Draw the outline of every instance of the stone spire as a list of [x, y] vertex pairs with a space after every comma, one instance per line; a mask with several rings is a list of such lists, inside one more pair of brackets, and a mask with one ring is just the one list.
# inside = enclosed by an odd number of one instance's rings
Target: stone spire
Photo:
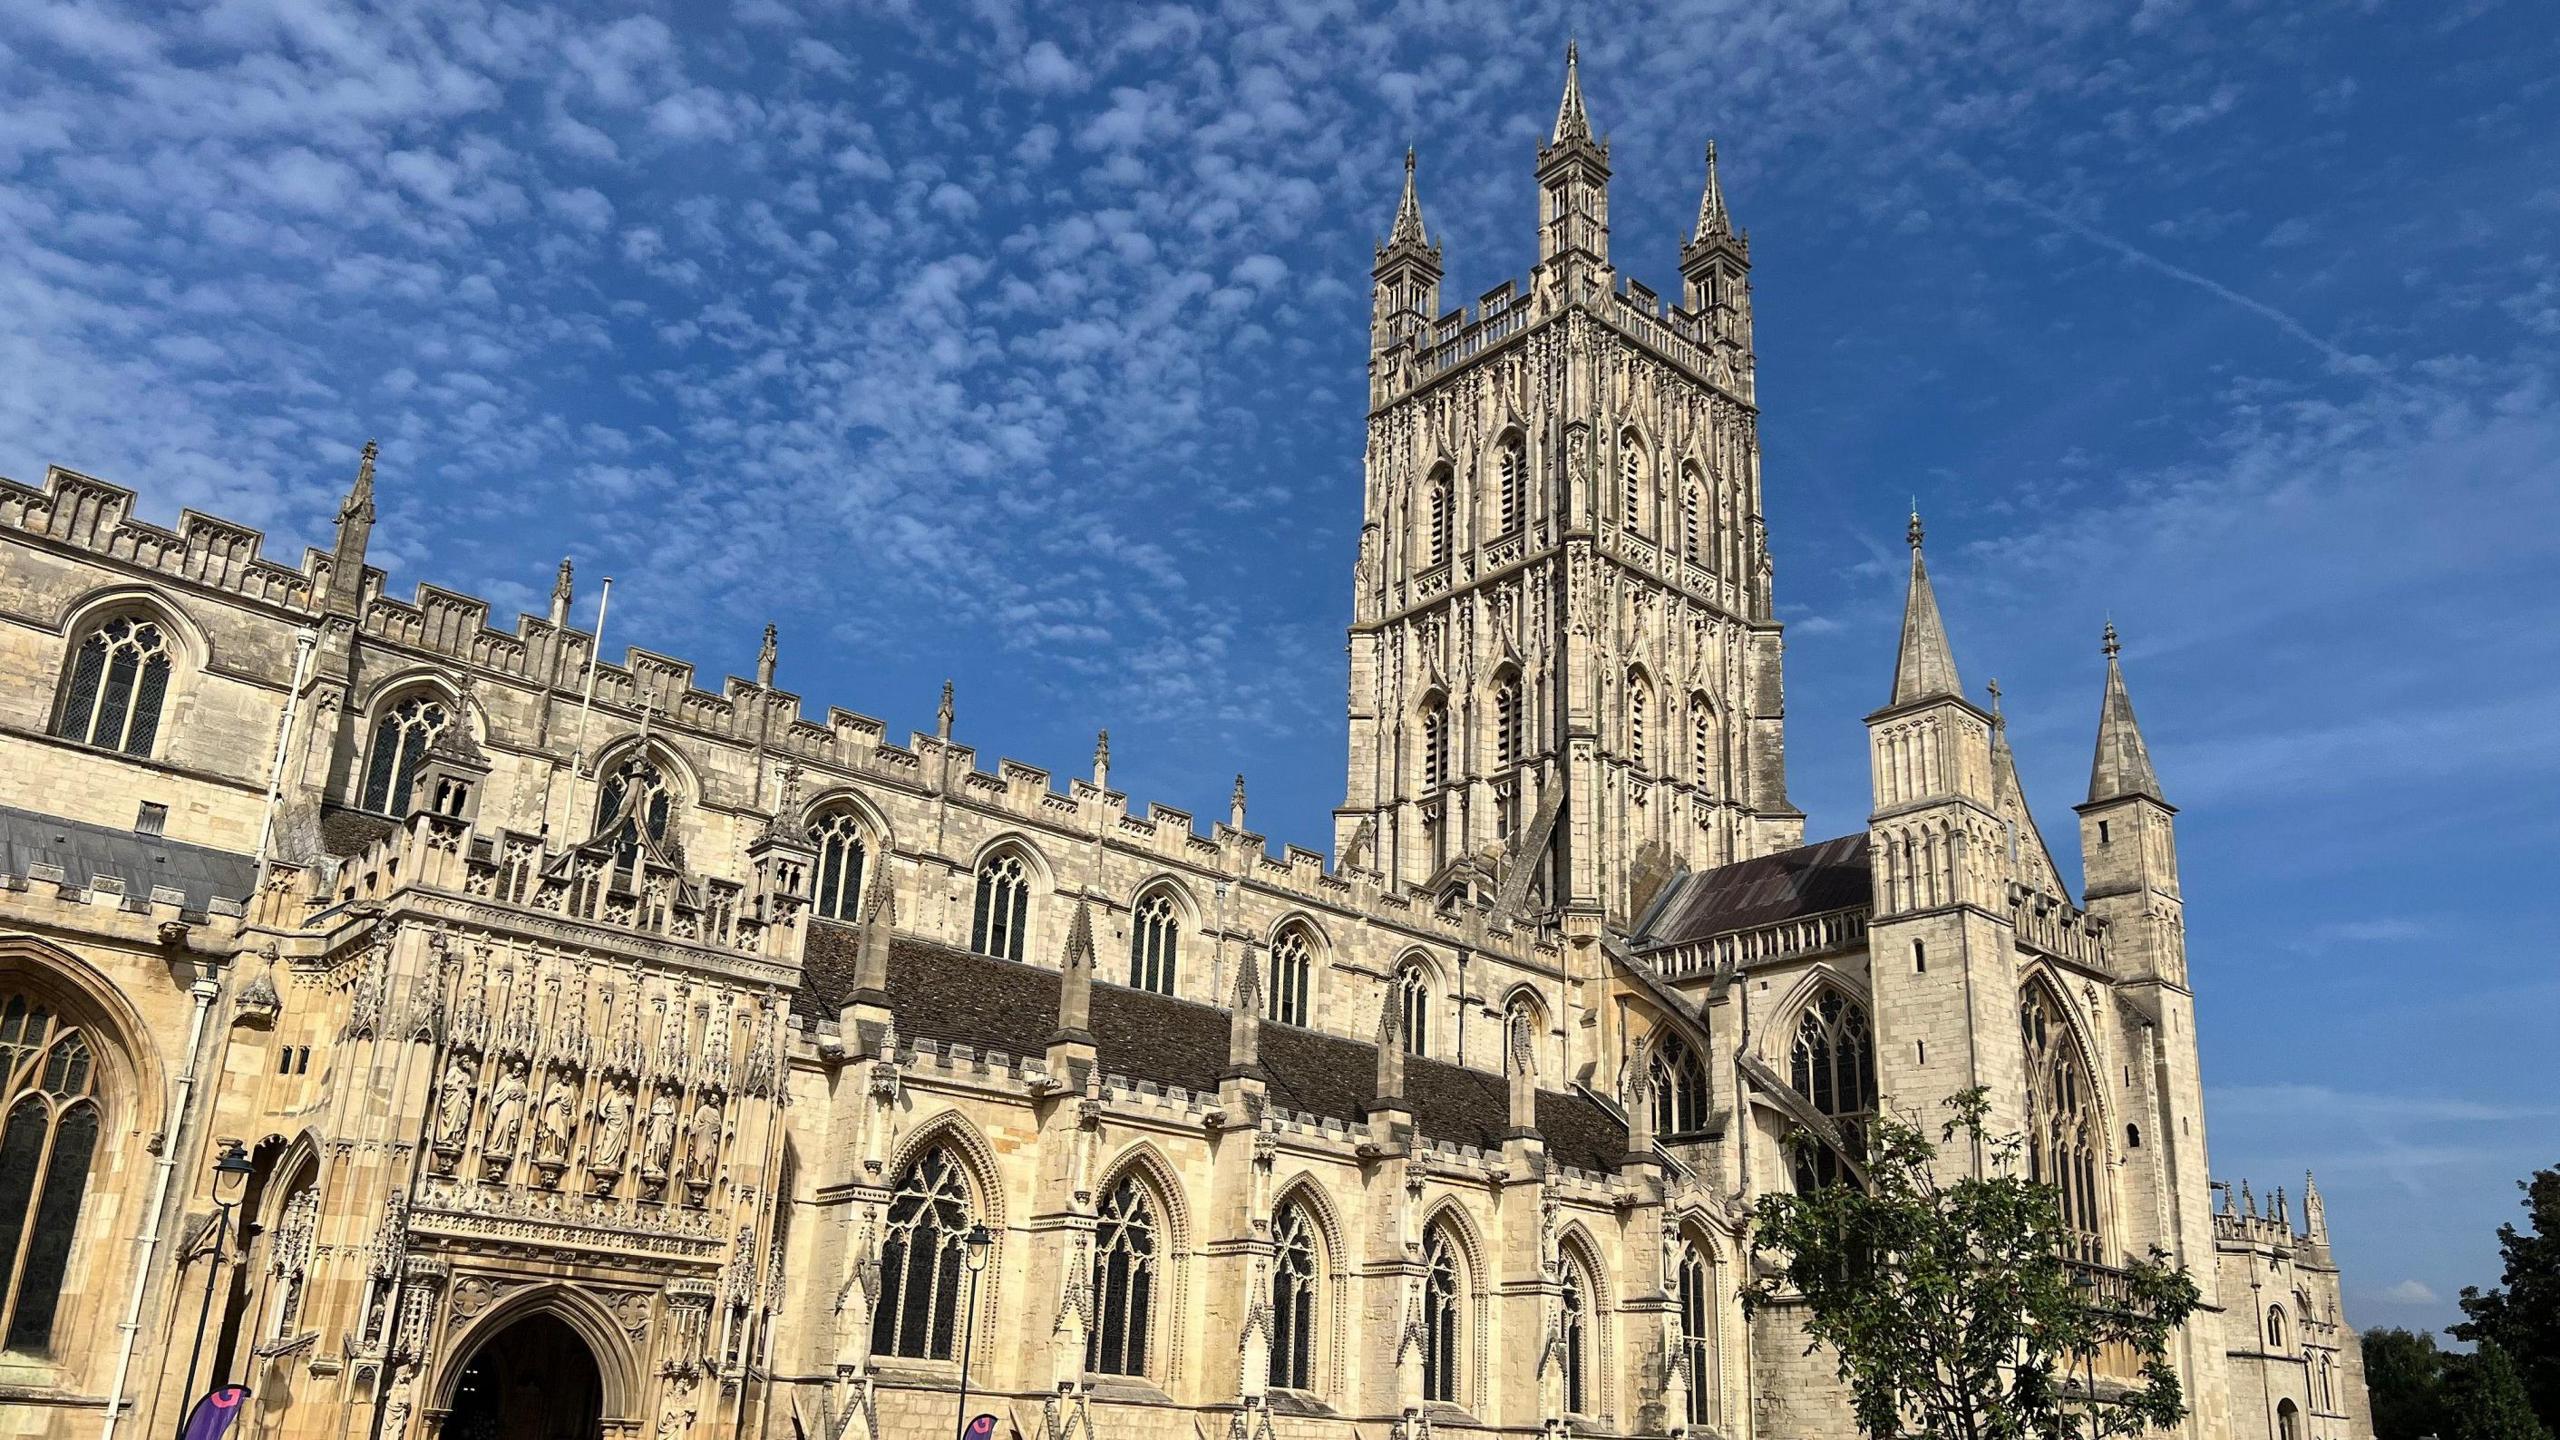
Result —
[[1404, 1109], [1406, 1036], [1403, 1026], [1402, 988], [1391, 982], [1385, 986], [1381, 1017], [1376, 1040], [1376, 1084], [1371, 1109]]
[[1388, 242], [1389, 247], [1410, 246], [1422, 249], [1431, 248], [1418, 197], [1416, 178], [1416, 153], [1409, 146], [1405, 156], [1403, 189]]
[[2306, 1169], [2303, 1203], [2305, 1238], [2314, 1243], [2326, 1243], [2328, 1236], [2325, 1220], [2325, 1205], [2313, 1174]]
[[1569, 40], [1563, 94], [1550, 141], [1551, 146], [1572, 142], [1591, 143], [1593, 136], [1578, 76], [1578, 41]]
[[1090, 901], [1079, 897], [1062, 954], [1057, 1031], [1051, 1044], [1069, 1041], [1090, 1044], [1089, 1015], [1095, 960]]
[[1709, 139], [1706, 149], [1706, 178], [1696, 225], [1691, 238], [1693, 243], [1734, 235], [1720, 179], [1716, 141]]
[[1939, 697], [1961, 697], [1962, 689], [1923, 556], [1923, 525], [1915, 507], [1908, 526], [1907, 538], [1911, 553], [1910, 581], [1890, 705], [1896, 706]]
[[378, 456], [378, 442], [369, 439], [361, 451], [357, 476], [337, 515], [338, 523], [343, 526], [354, 520], [368, 525], [376, 518], [374, 501], [375, 469]]
[[894, 889], [886, 856], [878, 861], [863, 914], [857, 957], [854, 988], [845, 1001], [846, 1006], [869, 1005], [886, 1009], [889, 1004], [889, 974], [894, 925]]
[[369, 439], [362, 449], [357, 475], [337, 514], [326, 604], [333, 614], [354, 615], [361, 606], [366, 553], [376, 514], [374, 498], [378, 443]]
[[1232, 999], [1227, 1067], [1221, 1077], [1263, 1078], [1264, 1072], [1259, 1062], [1260, 1029], [1262, 1004], [1259, 987], [1259, 968], [1249, 944], [1239, 963]]
[[2111, 620], [2104, 630], [2103, 649], [2108, 663], [2088, 800], [2090, 804], [2139, 795], [2166, 804], [2137, 722], [2119, 661], [2121, 645]]

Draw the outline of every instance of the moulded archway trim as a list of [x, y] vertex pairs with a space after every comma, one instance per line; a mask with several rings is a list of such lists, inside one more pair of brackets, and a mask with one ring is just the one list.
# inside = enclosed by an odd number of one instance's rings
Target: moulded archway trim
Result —
[[2102, 1152], [2111, 1162], [2120, 1158], [2123, 1138], [2106, 1084], [2098, 1083], [2102, 1072], [2088, 1018], [2049, 965], [2038, 963], [2022, 974], [2017, 989], [2022, 1002], [2033, 988], [2040, 987], [2052, 997], [2054, 1008], [2062, 1017], [2081, 1067], [2089, 1082], [2090, 1100], [2096, 1111], [2097, 1130]]
[[181, 671], [189, 674], [207, 667], [214, 658], [210, 639], [198, 622], [167, 593], [146, 584], [122, 583], [92, 589], [64, 606], [57, 623], [57, 632], [67, 640], [116, 612], [146, 610], [167, 623], [177, 650]]
[[1099, 1172], [1105, 1177], [1095, 1188], [1096, 1202], [1114, 1192], [1122, 1180], [1135, 1171], [1164, 1210], [1168, 1242], [1163, 1253], [1168, 1265], [1188, 1253], [1191, 1247], [1191, 1214], [1176, 1170], [1152, 1140], [1139, 1140], [1126, 1147]]
[[19, 988], [101, 1029], [107, 1043], [90, 1047], [109, 1082], [101, 1091], [110, 1123], [104, 1130], [130, 1135], [162, 1133], [165, 1129], [165, 1070], [151, 1030], [119, 986], [83, 956], [50, 942], [25, 934], [0, 934], [0, 988]]
[[1866, 1011], [1872, 1028], [1875, 1011], [1865, 985], [1826, 961], [1820, 961], [1801, 977], [1773, 1012], [1778, 1021], [1762, 1030], [1763, 1059], [1775, 1062], [1787, 1059], [1803, 1015], [1825, 989], [1835, 990]]
[[973, 1122], [957, 1109], [944, 1109], [906, 1132], [893, 1147], [884, 1170], [884, 1181], [893, 1184], [927, 1149], [942, 1143], [959, 1155], [980, 1208], [979, 1220], [1001, 1234], [1005, 1227], [1005, 1197], [998, 1179], [1000, 1171], [994, 1150]]
[[884, 852], [894, 849], [894, 833], [885, 816], [869, 796], [850, 784], [833, 783], [819, 790], [803, 803], [800, 818], [806, 825], [836, 811], [850, 812], [876, 850]]
[[1056, 890], [1055, 873], [1040, 847], [1024, 832], [1009, 829], [990, 837], [973, 852], [967, 871], [973, 881], [990, 860], [1009, 853], [1020, 855], [1030, 873], [1029, 878], [1038, 891]]
[[1427, 1239], [1434, 1227], [1444, 1225], [1454, 1238], [1462, 1261], [1467, 1269], [1468, 1293], [1472, 1296], [1489, 1292], [1493, 1285], [1483, 1239], [1474, 1217], [1457, 1197], [1444, 1195], [1427, 1207], [1416, 1232]]
[[1328, 1193], [1312, 1171], [1302, 1170], [1277, 1188], [1271, 1212], [1276, 1217], [1283, 1207], [1295, 1202], [1312, 1217], [1324, 1248], [1325, 1276], [1347, 1269], [1348, 1254], [1340, 1217]]
[[639, 1424], [643, 1402], [640, 1361], [626, 1332], [599, 1300], [577, 1288], [561, 1282], [542, 1282], [523, 1288], [503, 1297], [447, 1339], [446, 1357], [431, 1389], [431, 1408], [440, 1412], [451, 1410], [461, 1377], [480, 1350], [519, 1321], [546, 1313], [564, 1322], [586, 1347], [601, 1379], [603, 1423], [609, 1427]]

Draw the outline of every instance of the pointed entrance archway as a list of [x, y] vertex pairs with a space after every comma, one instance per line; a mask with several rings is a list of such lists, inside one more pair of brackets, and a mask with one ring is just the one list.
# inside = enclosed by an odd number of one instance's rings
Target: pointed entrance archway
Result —
[[554, 1313], [536, 1312], [506, 1326], [479, 1345], [460, 1373], [441, 1432], [442, 1440], [603, 1440], [603, 1377], [595, 1356], [577, 1332]]

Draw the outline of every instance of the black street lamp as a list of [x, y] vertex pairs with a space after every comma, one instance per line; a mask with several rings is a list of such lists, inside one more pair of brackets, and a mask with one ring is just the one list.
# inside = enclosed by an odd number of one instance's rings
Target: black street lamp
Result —
[[965, 1435], [970, 1419], [968, 1411], [969, 1381], [975, 1324], [977, 1316], [979, 1278], [989, 1262], [994, 1235], [983, 1223], [973, 1224], [965, 1236], [966, 1253], [965, 1258], [969, 1276], [968, 1298], [963, 1324], [959, 1401], [959, 1432]]
[[213, 1296], [229, 1232], [232, 1213], [242, 1201], [248, 1179], [256, 1169], [240, 1140], [232, 1138], [221, 1141], [222, 1148], [213, 1165], [213, 1199], [217, 1209], [207, 1261], [206, 1283], [179, 1412], [177, 1434], [182, 1438], [196, 1400], [193, 1393]]

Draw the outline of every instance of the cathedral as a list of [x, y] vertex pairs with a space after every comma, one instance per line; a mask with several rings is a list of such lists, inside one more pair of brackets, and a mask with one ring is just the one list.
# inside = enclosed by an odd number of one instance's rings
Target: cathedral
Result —
[[577, 629], [566, 562], [544, 613], [494, 627], [485, 601], [427, 583], [396, 597], [368, 561], [378, 469], [368, 446], [324, 549], [281, 564], [252, 529], [194, 511], [146, 521], [130, 489], [58, 468], [0, 503], [0, 1436], [166, 1437], [212, 1386], [245, 1385], [236, 1434], [288, 1440], [928, 1440], [983, 1412], [1012, 1440], [1373, 1440], [1573, 1434], [1791, 1440], [1854, 1434], [1830, 1355], [1807, 1352], [1797, 1309], [1743, 1305], [1757, 1196], [1862, 1179], [1862, 1124], [1978, 1085], [2060, 1198], [2074, 1265], [2094, 1284], [2155, 1245], [2194, 1274], [2205, 1304], [2172, 1342], [2196, 1440], [2365, 1440], [2373, 1431], [2317, 1188], [2259, 1193], [2211, 1180], [2172, 806], [2107, 632], [2076, 889], [2039, 835], [1999, 714], [1963, 687], [1913, 521], [1899, 656], [1866, 718], [1874, 804], [1861, 829], [1809, 842], [1785, 784], [1783, 666], [1758, 446], [1750, 249], [1709, 162], [1674, 301], [1614, 268], [1608, 161], [1568, 58], [1560, 113], [1536, 156], [1537, 262], [1525, 277], [1448, 312], [1412, 166], [1375, 266], [1364, 497], [1349, 636], [1347, 780], [1328, 855], [1254, 832], [1243, 787], [1209, 820], [1113, 790], [1106, 739], [1079, 776], [973, 751], [952, 693], [914, 734], [779, 688], [772, 630], [749, 677], [705, 684], [689, 662]]

